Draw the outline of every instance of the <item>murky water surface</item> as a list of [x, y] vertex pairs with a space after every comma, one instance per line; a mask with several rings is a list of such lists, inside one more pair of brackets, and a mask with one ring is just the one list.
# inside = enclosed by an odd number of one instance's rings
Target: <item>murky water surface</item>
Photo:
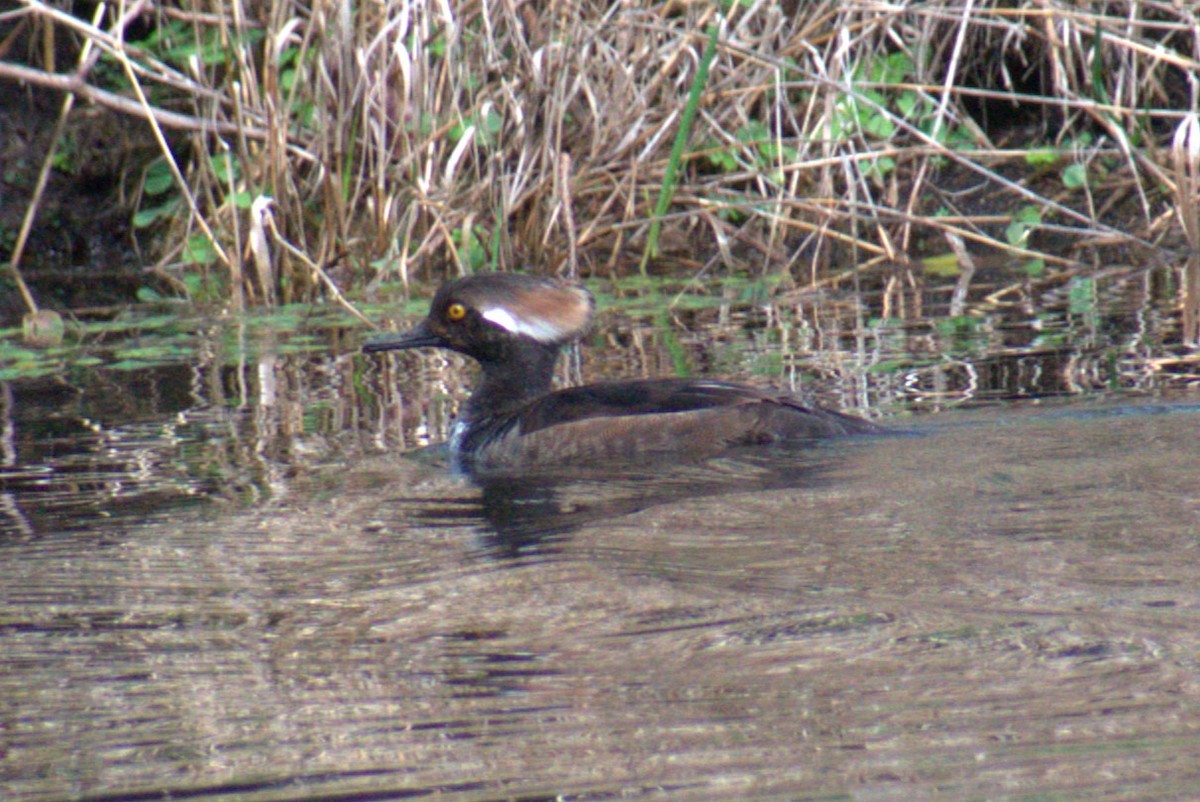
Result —
[[[745, 451], [710, 463], [473, 484], [449, 474], [434, 451], [402, 456], [394, 448], [437, 439], [460, 388], [456, 365], [397, 361], [367, 376], [349, 350], [309, 360], [196, 363], [119, 381], [102, 371], [73, 383], [45, 380], [8, 384], [0, 530], [0, 782], [7, 798], [640, 799], [1193, 798], [1200, 778], [1200, 408], [1190, 396], [1092, 398], [884, 419], [906, 433], [785, 450]], [[834, 385], [836, 398], [858, 397], [857, 384]]]

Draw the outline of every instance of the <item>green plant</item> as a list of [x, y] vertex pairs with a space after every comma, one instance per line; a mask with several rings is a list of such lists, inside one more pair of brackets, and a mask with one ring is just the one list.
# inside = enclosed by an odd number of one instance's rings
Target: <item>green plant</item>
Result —
[[[835, 142], [846, 143], [858, 137], [865, 137], [868, 141], [891, 142], [897, 133], [898, 127], [895, 119], [899, 118], [940, 144], [953, 149], [971, 149], [975, 144], [968, 129], [943, 116], [939, 124], [937, 101], [925, 91], [910, 86], [916, 77], [916, 65], [906, 52], [893, 52], [886, 55], [873, 57], [858, 64], [852, 76], [852, 90], [844, 94], [836, 105], [830, 123], [830, 136]], [[897, 164], [891, 156], [880, 156], [871, 160], [867, 174], [880, 179], [892, 172]]]
[[476, 236], [471, 226], [457, 228], [451, 232], [451, 237], [456, 246], [460, 258], [470, 272], [475, 272], [487, 264], [488, 256], [486, 249]]
[[486, 112], [480, 115], [475, 115], [457, 122], [448, 129], [448, 138], [457, 144], [468, 131], [472, 131], [475, 143], [486, 148], [494, 147], [497, 143], [504, 124], [503, 118], [495, 109], [489, 108]]
[[144, 172], [141, 184], [143, 203], [132, 219], [133, 227], [141, 229], [147, 228], [162, 220], [174, 217], [182, 209], [183, 201], [178, 192], [171, 193], [174, 183], [174, 177], [165, 159], [161, 157], [151, 163]]
[[796, 147], [779, 142], [765, 123], [757, 120], [751, 120], [737, 132], [737, 137], [753, 154], [753, 165], [756, 171], [766, 174], [769, 180], [777, 184], [784, 183], [785, 177], [779, 166], [795, 162], [799, 159], [799, 152]]
[[73, 174], [79, 170], [79, 156], [77, 142], [73, 133], [69, 130], [65, 130], [57, 145], [51, 160], [52, 168], [61, 173]]
[[691, 133], [692, 125], [702, 92], [706, 84], [710, 67], [716, 53], [719, 29], [716, 25], [709, 27], [707, 44], [691, 83], [687, 101], [681, 116], [672, 148], [667, 163], [654, 212], [646, 246], [639, 266], [641, 274], [645, 275], [648, 261], [658, 255], [658, 241], [662, 218], [669, 207], [676, 187], [679, 167], [686, 145]]
[[[1005, 236], [1008, 244], [1015, 248], [1026, 250], [1030, 248], [1029, 240], [1034, 230], [1042, 224], [1042, 211], [1038, 206], [1027, 205], [1020, 208], [1012, 218], [1005, 231]], [[1040, 256], [1024, 261], [1023, 266], [1026, 274], [1033, 278], [1041, 276], [1045, 270], [1045, 261]]]
[[1042, 224], [1042, 213], [1040, 208], [1032, 205], [1027, 205], [1020, 208], [1012, 218], [1005, 232], [1007, 242], [1013, 247], [1025, 249], [1029, 245], [1028, 241], [1034, 229]]
[[1060, 176], [1064, 188], [1071, 190], [1082, 189], [1088, 185], [1090, 174], [1088, 164], [1073, 159], [1073, 155], [1078, 153], [1092, 143], [1093, 138], [1088, 132], [1084, 132], [1064, 147], [1041, 146], [1027, 151], [1024, 157], [1026, 163], [1039, 171], [1047, 171], [1055, 169], [1062, 165]]

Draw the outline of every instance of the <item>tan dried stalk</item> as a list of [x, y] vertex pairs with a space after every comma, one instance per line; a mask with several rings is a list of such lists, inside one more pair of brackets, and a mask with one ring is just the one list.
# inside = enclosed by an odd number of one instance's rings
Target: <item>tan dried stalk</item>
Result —
[[1188, 256], [1184, 262], [1182, 296], [1183, 318], [1181, 339], [1186, 344], [1194, 346], [1200, 343], [1200, 116], [1193, 113], [1182, 122], [1175, 133], [1172, 150], [1175, 185], [1175, 210], [1188, 247]]
[[[720, 23], [721, 36], [660, 244], [668, 261], [788, 274], [798, 282], [821, 283], [843, 275], [849, 264], [906, 263], [944, 230], [971, 248], [1029, 254], [1002, 239], [1006, 218], [1022, 206], [1037, 206], [1061, 243], [1136, 240], [1161, 214], [1161, 189], [1173, 185], [1156, 141], [1182, 117], [1181, 76], [1200, 72], [1193, 4], [1114, 2], [1082, 5], [1051, 0], [881, 4], [867, 0], [732, 4], [719, 19], [712, 4], [579, 2], [542, 7], [491, 0], [418, 4], [403, 0], [350, 4], [336, 0], [192, 0], [158, 12], [157, 26], [180, 25], [209, 59], [173, 60], [170, 53], [126, 42], [37, 0], [21, 0], [32, 16], [66, 27], [121, 63], [135, 86], [147, 88], [142, 102], [35, 68], [0, 62], [0, 77], [39, 81], [191, 133], [162, 141], [177, 159], [195, 210], [167, 235], [176, 242], [205, 226], [230, 259], [231, 283], [257, 303], [303, 298], [327, 285], [310, 267], [348, 257], [332, 278], [365, 284], [486, 268], [589, 271], [630, 269], [643, 242], [709, 21]], [[237, 267], [249, 254], [249, 202], [270, 196], [273, 221], [283, 239], [308, 257], [275, 247], [261, 271]], [[1128, 188], [1141, 210], [1136, 220], [1093, 202], [1105, 180]], [[1074, 161], [1088, 167], [1086, 191], [1069, 192], [1053, 176]], [[1054, 145], [1061, 160], [1042, 181], [1029, 161]], [[900, 79], [883, 68], [902, 56], [912, 67]], [[196, 267], [167, 262], [162, 269], [176, 273]]]

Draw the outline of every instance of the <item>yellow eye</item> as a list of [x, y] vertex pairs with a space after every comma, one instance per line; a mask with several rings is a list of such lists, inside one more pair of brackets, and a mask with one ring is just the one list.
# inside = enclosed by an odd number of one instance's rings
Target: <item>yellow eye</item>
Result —
[[467, 310], [462, 304], [454, 303], [447, 307], [446, 312], [446, 318], [452, 322], [456, 322], [460, 321], [466, 316]]

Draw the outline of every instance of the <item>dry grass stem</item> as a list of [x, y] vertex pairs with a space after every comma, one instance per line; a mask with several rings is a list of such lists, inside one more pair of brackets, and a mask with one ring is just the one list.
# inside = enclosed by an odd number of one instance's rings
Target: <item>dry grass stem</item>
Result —
[[1188, 255], [1184, 263], [1182, 302], [1183, 310], [1182, 341], [1193, 346], [1200, 344], [1200, 116], [1193, 113], [1180, 124], [1175, 134], [1172, 151], [1174, 167], [1176, 212], [1188, 247]]
[[[764, 274], [789, 271], [794, 282], [821, 284], [872, 258], [912, 265], [930, 248], [1004, 253], [1077, 268], [1080, 249], [1146, 241], [1171, 198], [1186, 225], [1177, 165], [1168, 164], [1166, 139], [1195, 103], [1185, 78], [1200, 73], [1200, 27], [1191, 4], [1115, 2], [1084, 5], [1045, 0], [1016, 7], [987, 0], [909, 6], [858, 0], [732, 4], [720, 15], [712, 4], [580, 2], [551, 8], [495, 2], [419, 4], [398, 0], [356, 5], [330, 0], [187, 0], [173, 9], [150, 4], [128, 6], [149, 34], [135, 41], [37, 0], [21, 0], [25, 23], [56, 27], [97, 50], [107, 72], [72, 75], [0, 60], [0, 78], [54, 88], [149, 122], [174, 181], [179, 213], [151, 227], [162, 239], [160, 271], [178, 277], [195, 270], [228, 286], [227, 298], [274, 304], [332, 291], [332, 279], [313, 268], [350, 254], [338, 277], [374, 288], [387, 281], [496, 268], [585, 274], [634, 270], [665, 185], [677, 182], [661, 221], [662, 260]], [[704, 55], [708, 24], [719, 26], [717, 47], [677, 164], [669, 154]], [[287, 247], [253, 248], [252, 198], [270, 198], [271, 229]], [[1010, 227], [1018, 219], [1035, 219], [1018, 238]]]

